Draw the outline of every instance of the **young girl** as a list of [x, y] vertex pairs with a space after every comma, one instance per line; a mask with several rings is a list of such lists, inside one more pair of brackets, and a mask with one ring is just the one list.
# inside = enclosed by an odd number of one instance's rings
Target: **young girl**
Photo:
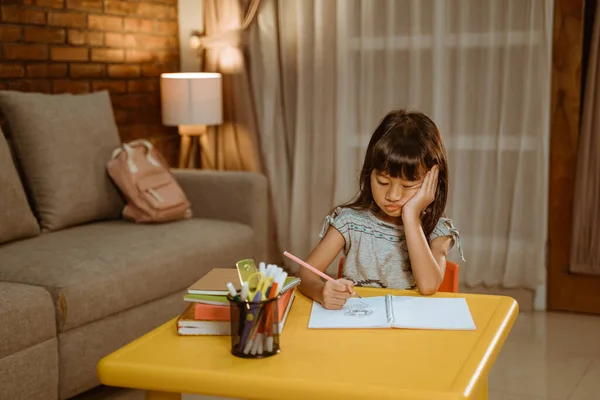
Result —
[[360, 189], [357, 197], [353, 202], [336, 208], [334, 212], [326, 217], [321, 235], [322, 239], [309, 256], [306, 262], [323, 271], [330, 265], [343, 248], [344, 254], [343, 278], [333, 281], [323, 281], [315, 274], [301, 267], [298, 274], [302, 281], [299, 290], [329, 309], [340, 309], [351, 295], [354, 285], [401, 289], [418, 289], [422, 295], [435, 294], [444, 276], [447, 253], [457, 240], [462, 257], [458, 232], [449, 219], [443, 217], [448, 191], [448, 168], [445, 149], [438, 129], [432, 120], [422, 113], [403, 110], [397, 110], [386, 115], [372, 136], [367, 149], [360, 177]]

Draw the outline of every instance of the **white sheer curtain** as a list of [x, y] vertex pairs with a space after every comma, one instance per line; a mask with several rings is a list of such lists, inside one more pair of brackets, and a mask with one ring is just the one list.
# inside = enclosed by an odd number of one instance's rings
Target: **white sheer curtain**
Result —
[[318, 226], [326, 211], [356, 194], [358, 173], [369, 138], [382, 116], [392, 108], [413, 108], [427, 113], [439, 126], [448, 149], [451, 174], [448, 216], [453, 219], [462, 236], [467, 263], [461, 263], [461, 283], [536, 288], [545, 278], [548, 129], [552, 1], [538, 0], [264, 0], [252, 38], [250, 54], [256, 98], [260, 104], [258, 117], [266, 163], [278, 209], [279, 244], [304, 256], [318, 240]]
[[[333, 206], [334, 197], [336, 146], [337, 74], [335, 53], [337, 46], [334, 29], [337, 17], [336, 1], [289, 1], [263, 0], [251, 34], [249, 58], [265, 167], [269, 179], [274, 206], [280, 251], [287, 250], [304, 259], [317, 242], [320, 222]], [[284, 260], [293, 270], [295, 265], [286, 260]]]

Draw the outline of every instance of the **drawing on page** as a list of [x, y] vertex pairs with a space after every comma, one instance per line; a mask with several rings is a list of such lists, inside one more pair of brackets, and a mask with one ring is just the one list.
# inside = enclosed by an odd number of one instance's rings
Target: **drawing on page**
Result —
[[347, 306], [347, 310], [345, 311], [344, 315], [348, 316], [357, 317], [365, 317], [373, 314], [373, 310], [369, 304], [360, 301]]

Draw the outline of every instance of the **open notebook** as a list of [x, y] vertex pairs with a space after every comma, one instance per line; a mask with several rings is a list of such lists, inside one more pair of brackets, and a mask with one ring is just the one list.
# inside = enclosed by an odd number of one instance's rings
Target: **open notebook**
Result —
[[326, 329], [375, 328], [400, 328], [423, 329], [452, 330], [476, 330], [475, 325], [467, 303], [464, 298], [442, 298], [397, 296], [388, 295], [379, 297], [361, 298], [350, 298], [341, 310], [327, 310], [318, 303], [314, 301], [309, 322], [309, 328]]

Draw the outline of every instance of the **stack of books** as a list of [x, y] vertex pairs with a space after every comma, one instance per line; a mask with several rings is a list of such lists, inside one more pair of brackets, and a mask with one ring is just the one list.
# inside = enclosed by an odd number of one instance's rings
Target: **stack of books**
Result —
[[[180, 335], [231, 335], [230, 312], [230, 306], [227, 297], [228, 292], [226, 284], [230, 281], [239, 292], [241, 285], [237, 270], [233, 268], [215, 268], [187, 289], [184, 299], [189, 304], [185, 311], [178, 319], [177, 328]], [[279, 330], [281, 333], [294, 298], [294, 287], [300, 283], [299, 278], [287, 277], [280, 293], [280, 297], [278, 301], [279, 322]]]

